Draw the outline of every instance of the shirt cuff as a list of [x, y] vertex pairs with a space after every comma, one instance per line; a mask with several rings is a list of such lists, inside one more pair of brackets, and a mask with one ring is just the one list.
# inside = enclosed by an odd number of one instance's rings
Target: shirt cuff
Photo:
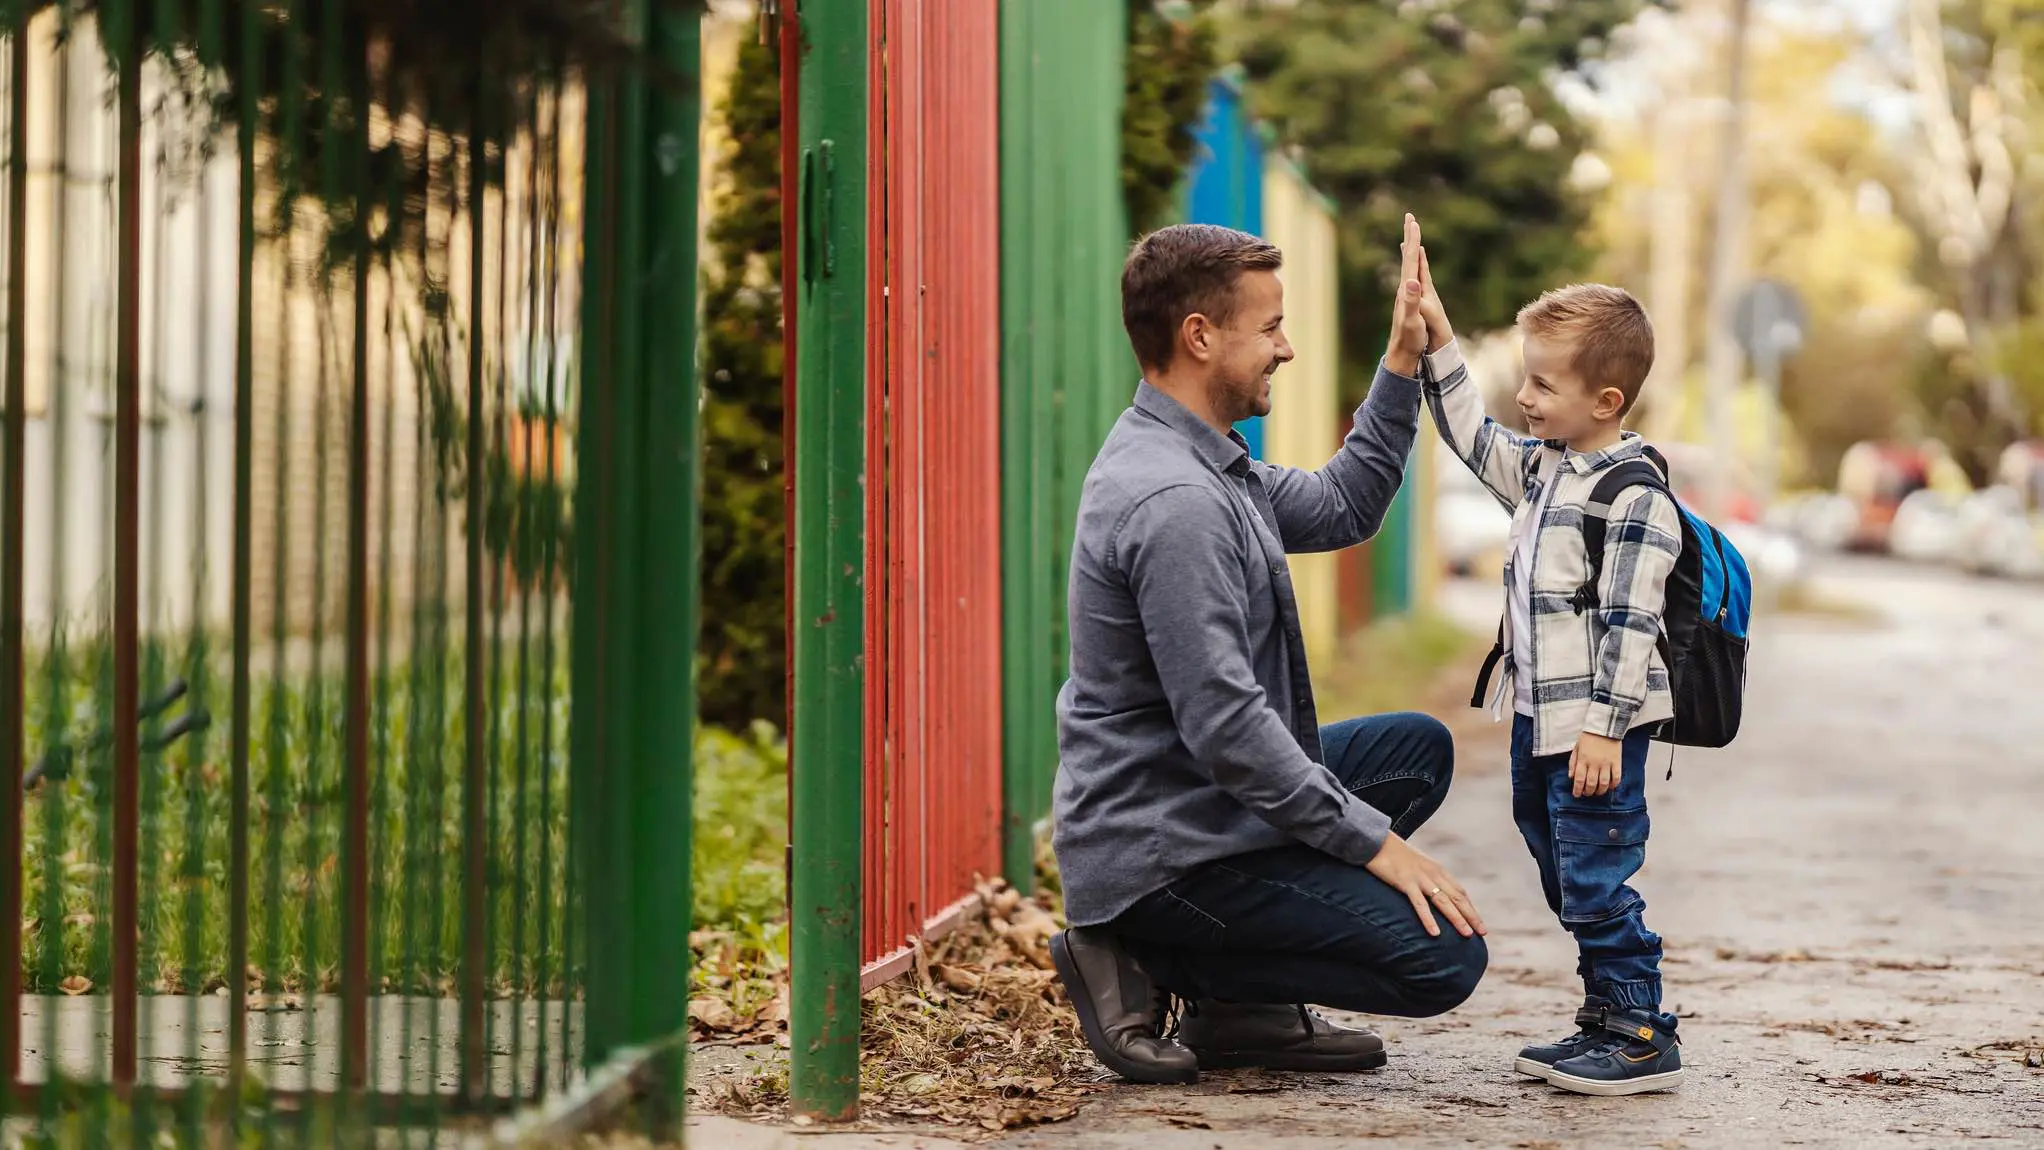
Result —
[[1447, 380], [1454, 372], [1463, 368], [1465, 363], [1459, 344], [1459, 338], [1449, 342], [1441, 348], [1425, 355], [1432, 379], [1437, 383]]
[[1585, 732], [1616, 740], [1623, 740], [1629, 731], [1632, 720], [1637, 713], [1637, 708], [1593, 701], [1588, 707], [1583, 728]]
[[1352, 800], [1341, 828], [1337, 850], [1333, 852], [1344, 861], [1359, 866], [1366, 866], [1380, 851], [1391, 832], [1391, 818], [1365, 802], [1351, 796]]
[[1377, 376], [1362, 406], [1367, 409], [1380, 409], [1402, 415], [1409, 411], [1416, 411], [1421, 389], [1421, 380], [1401, 374], [1391, 369], [1385, 361], [1380, 359]]

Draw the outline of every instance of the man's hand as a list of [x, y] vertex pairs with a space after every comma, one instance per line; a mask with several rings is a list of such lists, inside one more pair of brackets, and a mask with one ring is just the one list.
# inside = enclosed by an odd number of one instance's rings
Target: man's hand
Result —
[[1579, 738], [1570, 758], [1569, 774], [1574, 797], [1600, 796], [1616, 788], [1621, 778], [1623, 742], [1585, 731]]
[[1486, 929], [1467, 892], [1439, 864], [1395, 834], [1389, 834], [1378, 852], [1367, 865], [1368, 872], [1407, 896], [1430, 936], [1437, 936], [1441, 933], [1433, 912], [1438, 909], [1463, 937], [1486, 934]]
[[1408, 212], [1404, 218], [1404, 235], [1401, 244], [1401, 271], [1395, 295], [1391, 332], [1385, 358], [1386, 365], [1392, 372], [1409, 377], [1417, 376], [1420, 356], [1428, 350], [1428, 324], [1422, 313], [1424, 290], [1421, 278], [1422, 256], [1420, 229], [1415, 216]]

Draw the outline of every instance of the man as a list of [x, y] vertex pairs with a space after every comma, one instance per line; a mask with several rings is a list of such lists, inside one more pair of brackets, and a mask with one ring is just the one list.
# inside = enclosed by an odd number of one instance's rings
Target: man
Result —
[[1471, 994], [1487, 963], [1483, 923], [1460, 883], [1405, 840], [1444, 800], [1452, 775], [1453, 741], [1438, 720], [1404, 713], [1318, 726], [1286, 554], [1350, 547], [1374, 535], [1399, 486], [1418, 426], [1418, 361], [1427, 343], [1419, 308], [1417, 223], [1407, 216], [1403, 275], [1384, 362], [1339, 451], [1316, 473], [1253, 461], [1233, 423], [1271, 411], [1271, 374], [1295, 356], [1283, 333], [1282, 253], [1262, 239], [1225, 228], [1190, 224], [1156, 231], [1136, 244], [1123, 270], [1123, 319], [1144, 378], [1094, 461], [1082, 491], [1069, 578], [1071, 673], [1058, 698], [1061, 760], [1054, 796], [1054, 841], [1071, 928], [1053, 939], [1053, 956], [1091, 1047], [1106, 1067], [1135, 1082], [1194, 1082], [1201, 1067], [1350, 1070], [1384, 1065], [1382, 1039], [1323, 1019], [1303, 1004], [1417, 1018], [1449, 1011]]

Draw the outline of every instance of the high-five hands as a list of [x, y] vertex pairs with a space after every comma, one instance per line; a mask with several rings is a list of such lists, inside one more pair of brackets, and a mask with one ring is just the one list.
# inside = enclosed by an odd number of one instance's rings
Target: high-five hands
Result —
[[1404, 216], [1404, 232], [1401, 244], [1401, 273], [1395, 297], [1391, 334], [1386, 354], [1386, 366], [1392, 371], [1408, 377], [1417, 376], [1419, 358], [1427, 352], [1440, 349], [1453, 340], [1454, 334], [1433, 281], [1418, 221], [1412, 213]]

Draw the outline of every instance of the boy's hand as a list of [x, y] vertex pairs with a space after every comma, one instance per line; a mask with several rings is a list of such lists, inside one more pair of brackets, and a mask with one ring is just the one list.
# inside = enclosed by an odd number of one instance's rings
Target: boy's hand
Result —
[[1570, 759], [1569, 773], [1574, 797], [1600, 796], [1616, 788], [1621, 778], [1623, 742], [1585, 731], [1579, 738]]
[[1433, 912], [1438, 909], [1462, 937], [1485, 934], [1487, 929], [1466, 891], [1439, 863], [1409, 845], [1405, 839], [1393, 833], [1388, 835], [1378, 852], [1365, 867], [1371, 873], [1409, 898], [1428, 935], [1437, 937], [1441, 933]]
[[1422, 288], [1420, 308], [1427, 330], [1427, 350], [1437, 350], [1454, 341], [1455, 335], [1431, 276], [1426, 250], [1423, 246], [1419, 250], [1419, 276]]

